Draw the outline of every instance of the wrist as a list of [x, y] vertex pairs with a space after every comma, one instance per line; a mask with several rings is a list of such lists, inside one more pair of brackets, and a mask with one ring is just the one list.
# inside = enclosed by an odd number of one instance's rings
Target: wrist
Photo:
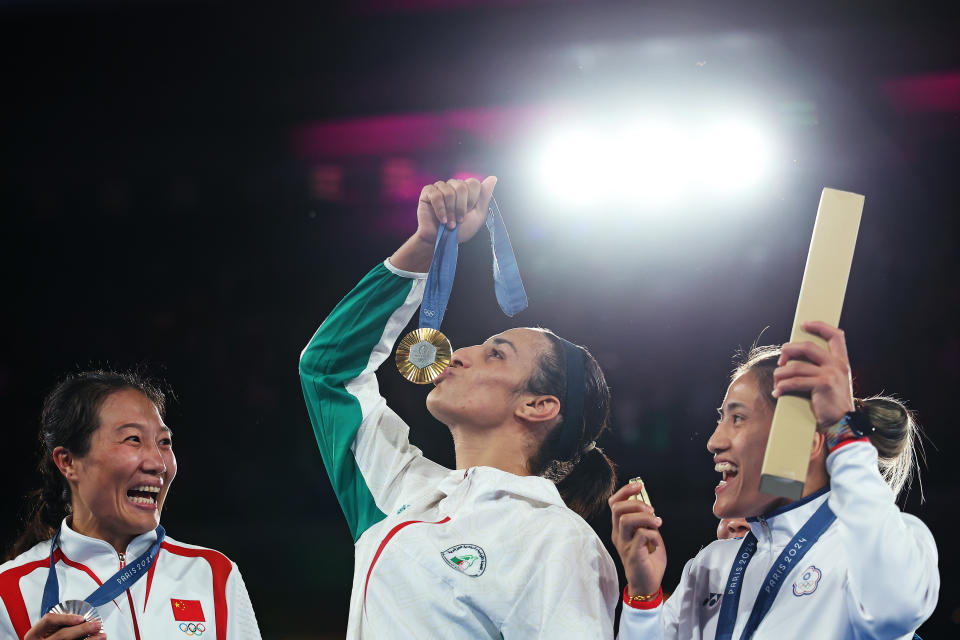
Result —
[[865, 413], [856, 410], [848, 412], [835, 423], [823, 429], [828, 451], [829, 453], [850, 442], [867, 439], [867, 437], [874, 429]]
[[662, 587], [658, 586], [655, 591], [646, 594], [636, 592], [628, 582], [624, 590], [623, 597], [623, 601], [626, 606], [637, 609], [652, 609], [658, 607], [662, 602], [663, 598]]
[[424, 239], [415, 233], [403, 243], [390, 258], [390, 262], [399, 269], [412, 272], [423, 273], [428, 271], [432, 261], [435, 242], [431, 242]]

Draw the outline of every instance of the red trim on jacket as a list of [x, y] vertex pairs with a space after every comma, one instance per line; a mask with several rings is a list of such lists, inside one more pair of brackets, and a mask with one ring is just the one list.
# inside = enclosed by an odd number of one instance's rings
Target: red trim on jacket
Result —
[[131, 593], [129, 587], [126, 592], [128, 599], [135, 635], [136, 640], [141, 640], [138, 627], [134, 604]]
[[863, 442], [870, 442], [868, 437], [862, 437], [860, 438], [853, 438], [842, 440], [835, 445], [828, 453], [828, 455], [838, 450], [842, 447], [852, 443]]
[[146, 586], [145, 598], [143, 611], [146, 612], [146, 608], [149, 597], [153, 579], [155, 570], [160, 558], [160, 554], [158, 553], [153, 563], [148, 571]]
[[658, 587], [655, 597], [646, 601], [631, 601], [629, 594], [629, 585], [626, 585], [623, 594], [623, 602], [625, 606], [636, 609], [647, 610], [659, 607], [663, 601], [663, 596], [662, 587]]
[[213, 588], [216, 624], [216, 640], [227, 640], [227, 620], [228, 612], [225, 589], [227, 580], [232, 569], [232, 563], [226, 556], [214, 550], [187, 548], [164, 541], [160, 547], [175, 555], [187, 557], [200, 557], [207, 561], [212, 570], [213, 578]]
[[450, 517], [448, 516], [438, 522], [410, 521], [402, 522], [389, 531], [379, 546], [375, 554], [368, 570], [365, 582], [363, 604], [365, 605], [367, 590], [371, 574], [376, 563], [385, 547], [392, 537], [402, 529], [410, 525], [418, 523], [435, 524], [442, 524], [449, 521]]
[[[31, 627], [30, 620], [19, 584], [23, 577], [38, 569], [49, 568], [50, 560], [48, 555], [46, 558], [26, 563], [17, 567], [13, 567], [0, 574], [0, 598], [3, 602], [15, 632], [20, 640], [22, 640]], [[55, 562], [61, 560], [62, 554], [58, 547], [53, 557]]]

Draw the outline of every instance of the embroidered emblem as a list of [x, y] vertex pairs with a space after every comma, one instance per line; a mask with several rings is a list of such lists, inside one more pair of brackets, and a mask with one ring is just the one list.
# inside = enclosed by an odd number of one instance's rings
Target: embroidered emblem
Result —
[[710, 608], [714, 608], [720, 601], [722, 594], [718, 593], [710, 592], [708, 597], [703, 600], [702, 605], [704, 607]]
[[471, 544], [459, 544], [441, 552], [441, 554], [444, 560], [449, 566], [466, 575], [473, 577], [479, 577], [485, 571], [486, 563], [485, 553], [479, 546]]
[[398, 510], [395, 515], [399, 515], [400, 514], [408, 508], [411, 506], [408, 504], [403, 504]]
[[206, 627], [201, 623], [193, 624], [195, 623], [180, 623], [179, 628], [186, 636], [201, 637], [206, 630]]
[[817, 588], [819, 582], [822, 576], [822, 572], [815, 566], [811, 565], [803, 571], [798, 579], [793, 585], [793, 594], [798, 597], [813, 593]]

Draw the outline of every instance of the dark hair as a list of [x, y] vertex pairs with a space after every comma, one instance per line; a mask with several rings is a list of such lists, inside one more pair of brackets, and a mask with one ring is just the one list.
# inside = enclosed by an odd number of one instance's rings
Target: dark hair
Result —
[[[583, 351], [584, 381], [582, 419], [578, 425], [562, 420], [566, 407], [561, 406], [560, 422], [545, 437], [538, 450], [528, 461], [530, 474], [546, 477], [554, 482], [568, 507], [586, 519], [603, 507], [615, 488], [616, 476], [614, 465], [601, 449], [594, 444], [608, 426], [610, 410], [610, 392], [603, 373], [595, 358], [584, 347], [576, 347]], [[539, 356], [536, 369], [527, 381], [526, 391], [539, 395], [552, 395], [562, 399], [566, 396], [567, 374], [565, 368], [564, 346], [560, 338], [549, 330], [539, 329], [550, 342], [551, 347]]]
[[118, 372], [106, 370], [93, 370], [69, 375], [46, 396], [41, 412], [39, 438], [40, 459], [38, 467], [41, 477], [41, 488], [34, 491], [28, 496], [31, 504], [25, 527], [8, 554], [9, 559], [16, 557], [39, 542], [52, 538], [64, 517], [70, 513], [71, 498], [69, 485], [53, 460], [53, 450], [60, 445], [80, 458], [89, 452], [92, 435], [100, 425], [99, 412], [103, 402], [112, 393], [127, 389], [137, 390], [152, 401], [163, 418], [165, 411], [166, 396], [156, 384], [135, 372]]
[[[905, 488], [909, 491], [914, 471], [919, 428], [911, 411], [901, 402], [894, 397], [878, 395], [856, 401], [859, 410], [866, 414], [874, 430], [868, 437], [877, 450], [879, 469], [886, 482], [897, 496]], [[754, 372], [761, 396], [773, 407], [776, 401], [771, 394], [773, 387], [773, 373], [780, 355], [780, 346], [754, 346], [748, 352], [739, 354], [731, 378], [731, 382], [747, 372]]]

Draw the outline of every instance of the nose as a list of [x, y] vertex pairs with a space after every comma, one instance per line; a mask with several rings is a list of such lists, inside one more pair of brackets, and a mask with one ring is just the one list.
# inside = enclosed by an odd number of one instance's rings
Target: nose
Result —
[[154, 475], [161, 475], [165, 474], [167, 470], [167, 466], [159, 446], [152, 446], [144, 456], [141, 462], [141, 469], [145, 472]]
[[707, 448], [710, 453], [715, 455], [728, 449], [730, 445], [729, 438], [726, 433], [722, 420], [716, 427], [707, 442]]
[[727, 530], [735, 537], [744, 537], [750, 530], [749, 524], [745, 520], [737, 518], [727, 523]]
[[450, 366], [458, 368], [468, 368], [472, 365], [471, 351], [475, 347], [463, 347], [454, 351], [451, 357], [451, 364]]

